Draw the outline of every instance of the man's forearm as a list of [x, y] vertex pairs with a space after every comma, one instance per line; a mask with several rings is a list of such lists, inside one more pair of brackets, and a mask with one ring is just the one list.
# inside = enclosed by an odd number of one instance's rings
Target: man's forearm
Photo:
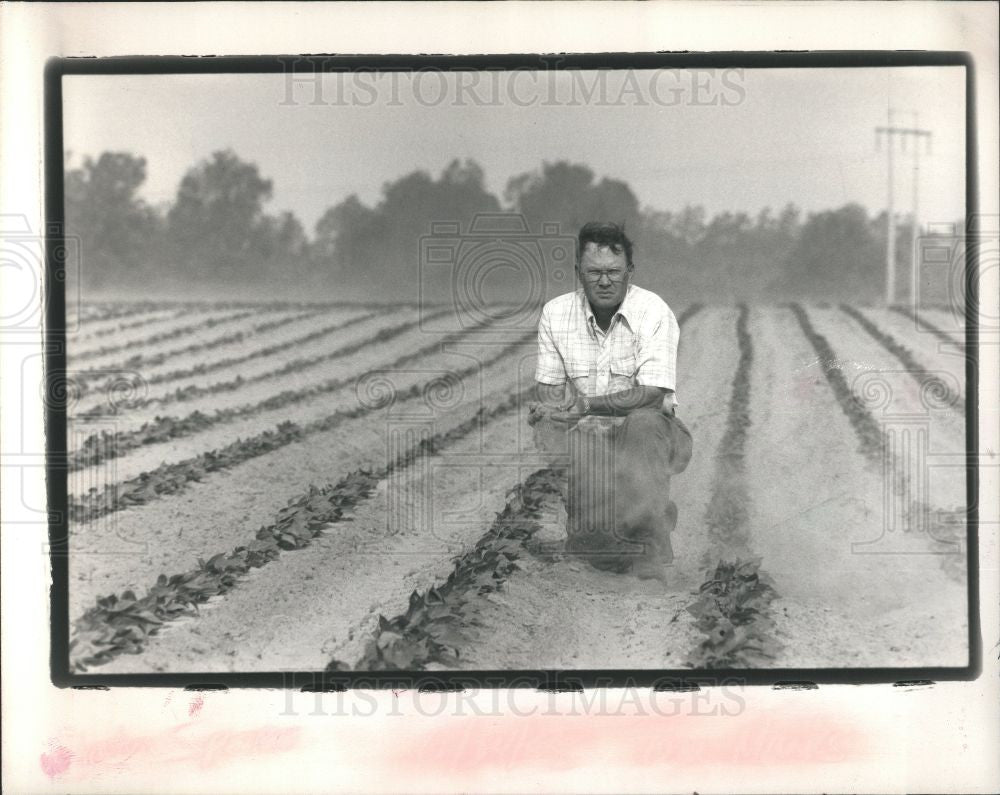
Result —
[[536, 382], [536, 392], [537, 400], [542, 404], [551, 408], [564, 409], [567, 407], [567, 391], [566, 384], [553, 385]]
[[664, 396], [670, 391], [659, 387], [645, 386], [638, 386], [628, 390], [600, 396], [581, 399], [583, 413], [610, 416], [623, 416], [642, 408], [659, 408], [662, 404]]

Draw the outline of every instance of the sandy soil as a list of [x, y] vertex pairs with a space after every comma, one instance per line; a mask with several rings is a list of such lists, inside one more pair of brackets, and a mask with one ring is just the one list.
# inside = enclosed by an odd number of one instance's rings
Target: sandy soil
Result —
[[[99, 345], [91, 346], [97, 349], [130, 343], [135, 340], [146, 339], [177, 327], [181, 328], [196, 325], [209, 319], [222, 320], [215, 325], [196, 329], [176, 337], [145, 345], [115, 351], [83, 360], [76, 364], [73, 358], [82, 354], [70, 346], [68, 352], [69, 367], [87, 370], [116, 370], [127, 369], [124, 363], [130, 358], [140, 353], [145, 357], [180, 348], [193, 343], [212, 339], [241, 330], [248, 330], [261, 321], [261, 315], [257, 314], [241, 317], [247, 309], [228, 309], [223, 310], [212, 310], [202, 315], [184, 317], [171, 322], [170, 329], [162, 329], [157, 332], [139, 328], [137, 333], [124, 332], [120, 335], [111, 335], [102, 339]], [[280, 316], [274, 310], [263, 310], [268, 318]], [[231, 321], [226, 318], [236, 318]]]
[[308, 490], [308, 486], [331, 484], [350, 471], [386, 463], [388, 430], [424, 426], [437, 433], [468, 418], [481, 406], [482, 395], [507, 392], [526, 381], [532, 353], [526, 349], [521, 368], [516, 353], [483, 372], [482, 392], [471, 385], [467, 392], [452, 402], [439, 403], [437, 408], [418, 397], [324, 433], [319, 433], [191, 485], [183, 492], [140, 507], [117, 512], [71, 528], [70, 584], [71, 616], [76, 616], [97, 597], [129, 588], [144, 590], [161, 573], [178, 573], [190, 569], [199, 557], [229, 550], [252, 539], [258, 527], [269, 522], [289, 500]]
[[[124, 431], [136, 429], [159, 416], [186, 416], [195, 411], [212, 414], [217, 410], [255, 404], [286, 391], [312, 387], [324, 381], [358, 376], [391, 362], [401, 355], [415, 351], [429, 343], [428, 335], [416, 333], [369, 345], [351, 355], [307, 366], [295, 372], [242, 385], [232, 390], [163, 405], [156, 404], [126, 412], [118, 416], [95, 419], [79, 418], [72, 421], [73, 430], [80, 438], [102, 429]], [[337, 333], [336, 338], [326, 338], [308, 346], [308, 355], [323, 355], [346, 343], [363, 340], [380, 328], [398, 323], [391, 319], [370, 320], [362, 329], [347, 329]], [[268, 365], [276, 371], [293, 358], [301, 358], [302, 354], [285, 351], [268, 359], [266, 364], [257, 363], [242, 367], [247, 372]], [[213, 373], [204, 380], [208, 383], [216, 383], [221, 380]]]
[[[897, 434], [901, 443], [919, 444], [922, 437], [926, 439], [926, 457], [921, 457], [917, 450], [909, 451], [910, 468], [903, 474], [912, 481], [911, 497], [939, 508], [949, 509], [964, 506], [966, 499], [964, 461], [966, 428], [964, 414], [921, 394], [921, 387], [896, 358], [868, 334], [852, 319], [840, 311], [816, 309], [809, 312], [816, 330], [826, 337], [839, 357], [846, 377], [854, 392], [885, 430]], [[927, 479], [926, 489], [919, 488], [922, 477]], [[908, 451], [900, 448], [900, 456], [905, 456]]]
[[890, 334], [912, 351], [916, 360], [931, 371], [942, 371], [950, 376], [958, 386], [959, 392], [964, 398], [965, 393], [966, 367], [965, 349], [958, 344], [946, 344], [929, 331], [918, 329], [914, 321], [895, 312], [882, 309], [863, 309], [863, 313], [882, 330]]
[[[751, 498], [752, 545], [763, 558], [763, 568], [770, 574], [781, 597], [771, 606], [785, 651], [774, 663], [780, 667], [812, 667], [964, 665], [966, 657], [964, 584], [948, 579], [924, 538], [904, 538], [899, 530], [883, 538], [883, 473], [863, 460], [853, 432], [818, 365], [812, 347], [801, 333], [790, 333], [796, 323], [788, 310], [753, 310], [750, 328], [756, 350], [751, 385], [753, 426], [749, 435], [747, 475]], [[838, 354], [869, 367], [893, 368], [868, 335], [841, 312], [809, 309], [810, 318]], [[901, 400], [910, 394], [905, 373], [893, 381]]]
[[[321, 328], [367, 314], [364, 310], [335, 309], [323, 314], [298, 320], [272, 331], [250, 335], [242, 341], [170, 358], [156, 367], [139, 366], [138, 370], [144, 378], [149, 379], [202, 364], [209, 364], [233, 357], [241, 357], [280, 343], [296, 339]], [[248, 378], [277, 369], [291, 359], [314, 355], [374, 333], [384, 325], [391, 325], [391, 319], [380, 323], [370, 321], [340, 330], [308, 343], [268, 356], [264, 356], [204, 374], [166, 381], [149, 386], [148, 397], [156, 398], [193, 385], [202, 386], [229, 381], [238, 376]], [[95, 406], [103, 406], [106, 402], [105, 394], [98, 392], [81, 401], [79, 411], [83, 412]], [[149, 409], [127, 413], [139, 419], [146, 416], [158, 407], [154, 406]], [[159, 408], [159, 413], [184, 407], [176, 404], [166, 408]], [[293, 313], [292, 317], [299, 317], [303, 313]]]
[[[693, 600], [691, 593], [703, 581], [702, 558], [710, 547], [703, 523], [715, 470], [715, 455], [724, 429], [732, 379], [737, 366], [736, 310], [727, 308], [702, 309], [683, 329], [678, 368], [678, 412], [694, 436], [694, 453], [688, 468], [670, 482], [671, 498], [677, 503], [679, 518], [672, 540], [676, 560], [668, 570], [668, 583], [640, 580], [629, 574], [610, 574], [568, 557], [549, 562], [525, 558], [525, 569], [510, 579], [505, 593], [484, 606], [479, 640], [463, 655], [463, 667], [472, 669], [589, 668], [678, 668], [699, 637], [690, 615], [683, 608]], [[564, 539], [565, 511], [560, 508], [547, 518], [544, 540]]]
[[[91, 349], [96, 350], [115, 341], [116, 334], [125, 325], [129, 326], [125, 331], [130, 334], [146, 336], [168, 329], [181, 312], [185, 312], [184, 317], [196, 317], [195, 313], [176, 308], [153, 310], [126, 318], [119, 318], [101, 321], [89, 321], [82, 318], [79, 330], [68, 330], [74, 327], [68, 324], [67, 338], [71, 350], [78, 353]], [[140, 326], [132, 325], [142, 322]]]
[[965, 327], [964, 306], [957, 313], [949, 309], [919, 309], [920, 316], [960, 342], [965, 342]]
[[[885, 528], [883, 471], [861, 456], [855, 435], [789, 309], [752, 309], [751, 417], [745, 475], [751, 499], [749, 544], [781, 595], [770, 607], [783, 647], [775, 667], [962, 665], [966, 662], [965, 583], [942, 568], [940, 550], [923, 534]], [[305, 550], [290, 552], [251, 575], [226, 596], [205, 606], [198, 618], [172, 624], [137, 657], [119, 657], [102, 671], [230, 671], [322, 669], [332, 657], [354, 664], [380, 613], [392, 616], [404, 611], [409, 594], [446, 577], [453, 557], [485, 533], [510, 488], [540, 465], [522, 416], [509, 416], [396, 477]], [[680, 509], [668, 584], [602, 572], [558, 554], [545, 560], [527, 555], [503, 593], [483, 599], [476, 639], [462, 653], [463, 668], [678, 668], [701, 639], [685, 607], [704, 578], [704, 557], [712, 552], [704, 524], [737, 361], [735, 308], [705, 308], [684, 327], [679, 364], [679, 413], [695, 435], [694, 457], [686, 471], [672, 480], [671, 496]], [[333, 482], [350, 470], [385, 462], [387, 427], [433, 421], [436, 432], [461, 421], [481, 404], [470, 394], [428, 415], [419, 399], [255, 459], [168, 499], [112, 515], [76, 529], [71, 560], [71, 617], [101, 594], [149, 585], [159, 573], [186, 571], [197, 557], [232, 549], [310, 484]], [[926, 409], [918, 386], [889, 353], [842, 311], [809, 309], [809, 316], [840, 357], [848, 381], [881, 422], [926, 431], [931, 457], [915, 468], [900, 466], [911, 450], [899, 447], [893, 483], [905, 485], [929, 472], [927, 489], [895, 494], [896, 503], [907, 508], [916, 496], [945, 508], [964, 502], [964, 472], [953, 465], [964, 448], [964, 420], [954, 409]], [[346, 396], [330, 395], [311, 404], [210, 431], [160, 448], [155, 455], [184, 457], [288, 418], [301, 421], [333, 412]], [[494, 399], [531, 379], [533, 345], [490, 369], [482, 379]], [[422, 360], [419, 374], [394, 377], [398, 389], [428, 377], [428, 370], [466, 366], [469, 360], [441, 354]], [[346, 372], [364, 372], [402, 352], [393, 344], [342, 363]], [[545, 513], [543, 538], [557, 543], [564, 535], [564, 508], [553, 503]], [[918, 353], [917, 344], [879, 316], [872, 319]], [[888, 385], [884, 391], [865, 386], [875, 375]], [[330, 375], [307, 372], [302, 385]], [[132, 467], [145, 451], [118, 462]]]
[[[140, 658], [119, 658], [107, 670], [254, 670], [322, 668], [332, 657], [354, 663], [380, 612], [392, 616], [404, 608], [410, 592], [446, 577], [452, 556], [485, 533], [508, 489], [541, 463], [536, 457], [523, 454], [530, 446], [522, 417], [512, 418], [493, 424], [482, 443], [473, 439], [438, 458], [442, 465], [409, 474], [407, 491], [434, 495], [430, 526], [436, 536], [430, 543], [406, 500], [389, 499], [392, 489], [363, 504], [352, 522], [343, 523], [305, 552], [289, 554], [259, 571], [196, 620], [167, 630]], [[681, 514], [674, 542], [677, 557], [669, 586], [628, 576], [607, 574], [571, 559], [547, 563], [525, 557], [526, 570], [511, 580], [507, 592], [484, 605], [479, 641], [466, 651], [467, 667], [677, 667], [698, 638], [684, 606], [691, 601], [690, 592], [702, 579], [698, 564], [708, 545], [701, 526], [736, 360], [734, 339], [735, 310], [704, 311], [686, 327], [680, 365], [686, 383], [685, 419], [697, 440], [696, 453], [687, 471], [675, 481], [674, 496]], [[522, 454], [485, 468], [469, 451], [507, 453], [520, 430]], [[564, 532], [564, 509], [557, 505], [546, 518], [546, 535], [557, 540]], [[400, 576], [385, 576], [386, 559], [390, 560]], [[713, 349], [713, 356], [698, 356], [705, 348]]]
[[102, 669], [110, 673], [147, 670], [188, 671], [321, 670], [332, 656], [355, 662], [379, 612], [394, 614], [411, 592], [447, 575], [454, 555], [460, 554], [485, 532], [508, 491], [541, 463], [518, 454], [518, 435], [526, 426], [524, 415], [513, 414], [489, 424], [482, 435], [474, 435], [382, 484], [376, 494], [358, 507], [349, 520], [334, 524], [307, 549], [288, 553], [257, 571], [219, 601], [206, 607], [199, 618], [174, 623], [151, 641], [145, 653], [138, 657], [121, 657]]
[[[108, 364], [103, 366], [86, 359], [78, 364], [81, 370], [95, 369], [106, 372], [98, 379], [89, 378], [89, 390], [72, 409], [77, 414], [96, 408], [105, 408], [108, 398], [103, 387], [108, 380], [125, 374], [138, 375], [149, 378], [157, 374], [245, 352], [251, 344], [259, 343], [262, 348], [272, 336], [281, 333], [283, 328], [255, 338], [252, 329], [263, 321], [301, 314], [292, 312], [273, 312], [261, 317], [250, 317], [197, 330], [154, 345], [132, 348], [107, 355]], [[226, 345], [218, 345], [191, 353], [178, 353], [189, 345], [215, 340], [242, 331], [246, 336], [243, 341]], [[137, 355], [146, 356], [164, 352], [168, 354], [164, 362], [154, 367], [143, 365], [136, 366], [127, 363], [128, 359]], [[156, 333], [190, 325], [208, 315], [187, 315], [170, 322], [169, 326]], [[169, 385], [144, 386], [138, 394], [158, 394], [176, 388]], [[73, 351], [70, 347], [70, 367], [73, 368]], [[136, 332], [132, 338], [140, 336]], [[82, 424], [85, 420], [77, 420]]]
[[[302, 424], [330, 415], [339, 409], [355, 408], [360, 400], [370, 400], [353, 379], [338, 390], [321, 394], [298, 403], [218, 424], [196, 434], [138, 448], [126, 455], [70, 474], [70, 494], [83, 494], [91, 486], [117, 482], [131, 478], [162, 464], [176, 462], [257, 434], [287, 420]], [[226, 400], [217, 396], [192, 402], [202, 405], [213, 399], [218, 406], [252, 404], [284, 391], [310, 387], [327, 380], [352, 378], [386, 365], [401, 355], [418, 349], [428, 343], [425, 335], [417, 334], [366, 347], [353, 355], [239, 390]], [[429, 354], [405, 368], [379, 377], [391, 383], [397, 392], [440, 375], [466, 368], [478, 360], [491, 357], [500, 347], [498, 343], [469, 341], [446, 352]], [[82, 436], [92, 424], [81, 426], [74, 423], [71, 430]], [[466, 389], [480, 389], [474, 380], [462, 386]], [[106, 424], [99, 427], [117, 428], [117, 424]]]

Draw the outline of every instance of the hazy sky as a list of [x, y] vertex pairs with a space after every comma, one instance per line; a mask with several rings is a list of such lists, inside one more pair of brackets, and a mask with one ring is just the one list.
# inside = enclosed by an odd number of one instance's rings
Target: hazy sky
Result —
[[[65, 146], [73, 153], [72, 164], [105, 150], [126, 150], [148, 158], [148, 178], [142, 193], [152, 204], [171, 201], [183, 172], [216, 149], [232, 148], [240, 157], [256, 162], [275, 187], [268, 211], [293, 210], [310, 231], [323, 210], [355, 192], [369, 205], [378, 200], [382, 184], [419, 168], [437, 175], [452, 158], [473, 158], [484, 167], [488, 187], [500, 197], [509, 177], [561, 158], [588, 164], [598, 175], [627, 180], [643, 205], [669, 211], [700, 203], [711, 213], [723, 210], [756, 212], [766, 205], [777, 209], [790, 201], [809, 211], [856, 201], [875, 211], [886, 206], [886, 154], [876, 148], [875, 126], [886, 124], [889, 107], [899, 110], [898, 121], [910, 125], [916, 112], [920, 126], [933, 131], [932, 154], [921, 156], [921, 219], [950, 222], [964, 214], [965, 91], [962, 67], [909, 67], [773, 70], [538, 73], [431, 73], [351, 76], [327, 75], [290, 86], [286, 75], [65, 76], [64, 81]], [[897, 156], [897, 208], [909, 211], [912, 193], [912, 158], [908, 153]]]

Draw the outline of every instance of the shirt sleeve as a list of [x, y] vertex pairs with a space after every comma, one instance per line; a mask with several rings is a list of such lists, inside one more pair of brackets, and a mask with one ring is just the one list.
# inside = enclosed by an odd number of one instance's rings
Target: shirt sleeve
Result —
[[676, 387], [676, 362], [679, 337], [679, 327], [673, 312], [664, 305], [664, 310], [653, 326], [650, 332], [639, 335], [638, 346], [638, 358], [636, 372], [636, 384], [643, 386], [654, 386], [674, 391]]
[[538, 328], [538, 354], [535, 375], [535, 381], [551, 385], [565, 384], [568, 380], [562, 358], [556, 347], [551, 328], [551, 322], [547, 308], [543, 307]]

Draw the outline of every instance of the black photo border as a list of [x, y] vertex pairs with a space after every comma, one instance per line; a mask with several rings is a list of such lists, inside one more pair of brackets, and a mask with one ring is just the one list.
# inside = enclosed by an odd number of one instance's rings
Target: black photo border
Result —
[[64, 258], [64, 171], [62, 101], [63, 75], [261, 74], [336, 71], [496, 70], [677, 69], [871, 68], [913, 66], [962, 66], [966, 77], [966, 237], [974, 239], [972, 224], [978, 213], [978, 163], [976, 154], [975, 71], [971, 54], [959, 51], [805, 51], [801, 52], [623, 53], [479, 55], [384, 55], [154, 56], [54, 58], [47, 62], [44, 75], [45, 271], [44, 363], [47, 398], [45, 408], [47, 494], [52, 584], [50, 594], [50, 676], [54, 686], [105, 690], [110, 687], [185, 687], [189, 689], [280, 688], [320, 691], [360, 688], [417, 688], [427, 690], [453, 690], [477, 687], [523, 687], [547, 690], [576, 690], [593, 687], [650, 687], [662, 690], [688, 690], [721, 685], [756, 685], [780, 688], [809, 688], [822, 684], [922, 684], [940, 681], [972, 681], [982, 671], [982, 641], [979, 614], [978, 527], [978, 246], [965, 245], [967, 549], [968, 665], [961, 667], [706, 669], [448, 671], [444, 672], [406, 671], [109, 674], [72, 672], [69, 661], [67, 417], [65, 395], [49, 387], [66, 377], [66, 308]]

